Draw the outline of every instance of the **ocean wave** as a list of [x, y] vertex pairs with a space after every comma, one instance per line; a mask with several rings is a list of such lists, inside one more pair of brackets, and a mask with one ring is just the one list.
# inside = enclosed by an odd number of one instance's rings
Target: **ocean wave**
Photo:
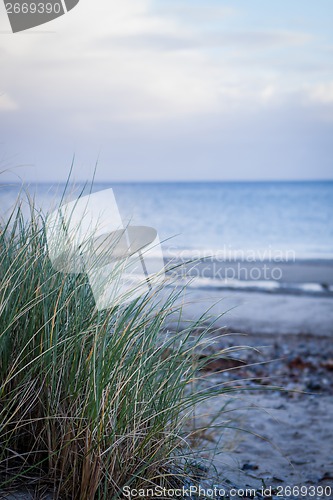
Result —
[[221, 280], [212, 278], [200, 277], [182, 279], [179, 282], [194, 289], [217, 290], [226, 290], [251, 291], [268, 293], [291, 294], [325, 296], [333, 296], [333, 286], [325, 286], [318, 283], [287, 283], [270, 280], [250, 281], [246, 281], [234, 279], [229, 279]]

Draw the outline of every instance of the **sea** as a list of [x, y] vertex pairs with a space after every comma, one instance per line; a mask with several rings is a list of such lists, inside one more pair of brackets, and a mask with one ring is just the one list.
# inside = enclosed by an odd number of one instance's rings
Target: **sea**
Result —
[[161, 241], [165, 259], [206, 259], [224, 266], [226, 262], [242, 263], [249, 269], [259, 262], [280, 263], [284, 270], [284, 277], [270, 274], [268, 278], [258, 273], [228, 276], [220, 273], [205, 271], [205, 275], [198, 273], [192, 286], [266, 290], [270, 293], [279, 292], [333, 294], [333, 181], [278, 182], [141, 182], [116, 183], [110, 182], [80, 183], [67, 185], [59, 183], [0, 184], [0, 214], [6, 219], [19, 195], [28, 213], [27, 189], [34, 198], [36, 206], [46, 213], [56, 209], [60, 204], [84, 194], [112, 188], [124, 223], [129, 224], [151, 226], [157, 230]]

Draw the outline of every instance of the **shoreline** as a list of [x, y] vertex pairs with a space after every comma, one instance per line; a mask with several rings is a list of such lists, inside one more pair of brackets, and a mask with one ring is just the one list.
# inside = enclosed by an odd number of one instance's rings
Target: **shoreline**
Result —
[[310, 296], [319, 297], [333, 297], [333, 260], [312, 260], [289, 262], [281, 262], [259, 261], [253, 262], [228, 260], [204, 259], [189, 262], [183, 259], [166, 260], [167, 275], [180, 285], [185, 285], [192, 289], [196, 289], [208, 294], [212, 291], [219, 294], [233, 291], [252, 292], [260, 292], [269, 294]]
[[[230, 397], [230, 417], [220, 412], [228, 397], [218, 396], [197, 409], [196, 418], [203, 427], [208, 426], [208, 413], [219, 421], [231, 418], [231, 425], [225, 432], [217, 431], [210, 434], [220, 455], [214, 455], [213, 464], [221, 479], [225, 478], [241, 488], [247, 486], [259, 490], [263, 483], [272, 488], [302, 487], [333, 487], [333, 463], [330, 443], [333, 438], [333, 421], [331, 417], [333, 410], [333, 300], [332, 296], [299, 295], [287, 293], [276, 294], [263, 291], [187, 288], [181, 300], [184, 324], [200, 316], [209, 306], [212, 323], [212, 337], [216, 338], [214, 347], [217, 357], [210, 366], [216, 384], [221, 383], [238, 387], [245, 385], [245, 390]], [[238, 345], [247, 346], [232, 356], [236, 360], [233, 368], [223, 356], [217, 356], [221, 348], [233, 348]], [[296, 263], [291, 272], [300, 273], [305, 266]], [[309, 278], [301, 273], [298, 280]], [[325, 272], [328, 268], [323, 265], [321, 270]]]
[[[174, 270], [176, 266], [180, 266], [179, 271], [180, 276], [185, 275], [192, 277], [198, 277], [216, 279], [236, 279], [240, 281], [251, 281], [272, 280], [284, 283], [315, 283], [333, 286], [333, 259], [297, 259], [294, 261], [279, 261], [263, 260], [249, 261], [238, 259], [237, 260], [209, 258], [197, 259], [192, 261], [185, 258], [165, 259], [166, 266]], [[274, 273], [273, 269], [279, 269], [280, 273]], [[255, 274], [252, 270], [256, 270]]]

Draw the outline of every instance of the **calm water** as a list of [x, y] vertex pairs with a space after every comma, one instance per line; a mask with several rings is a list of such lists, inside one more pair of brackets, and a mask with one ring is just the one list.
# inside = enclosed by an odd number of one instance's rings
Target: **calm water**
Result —
[[[333, 257], [333, 182], [282, 182], [224, 183], [220, 182], [198, 183], [130, 183], [126, 184], [112, 183], [96, 183], [92, 191], [98, 191], [112, 186], [124, 221], [131, 219], [132, 223], [148, 225], [155, 227], [164, 241], [164, 248], [171, 253], [182, 250], [190, 255], [198, 251], [231, 253], [239, 250], [250, 253], [254, 252], [263, 257], [270, 252], [294, 252], [297, 258], [308, 258], [325, 259]], [[46, 211], [51, 207], [55, 208], [60, 200], [64, 185], [38, 184], [29, 186], [30, 191], [35, 193], [37, 203]], [[2, 185], [0, 189], [1, 210], [2, 214], [12, 206], [20, 189], [18, 185], [6, 186]], [[72, 197], [83, 187], [78, 185]]]

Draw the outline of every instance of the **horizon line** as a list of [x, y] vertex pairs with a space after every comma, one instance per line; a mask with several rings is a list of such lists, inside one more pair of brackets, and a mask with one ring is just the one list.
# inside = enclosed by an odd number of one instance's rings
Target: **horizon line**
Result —
[[290, 182], [290, 183], [313, 182], [333, 182], [333, 178], [327, 178], [315, 179], [311, 178], [307, 179], [191, 179], [149, 179], [141, 180], [137, 179], [119, 180], [106, 179], [100, 180], [95, 179], [76, 179], [71, 181], [70, 179], [60, 180], [39, 180], [33, 179], [17, 181], [12, 181], [8, 180], [2, 181], [0, 177], [0, 185], [9, 183], [14, 184], [30, 183], [47, 184], [86, 183], [90, 183], [93, 181], [94, 184], [103, 183], [127, 184], [134, 183], [157, 183], [161, 184], [192, 183], [269, 183], [267, 182], [276, 183], [285, 183]]

